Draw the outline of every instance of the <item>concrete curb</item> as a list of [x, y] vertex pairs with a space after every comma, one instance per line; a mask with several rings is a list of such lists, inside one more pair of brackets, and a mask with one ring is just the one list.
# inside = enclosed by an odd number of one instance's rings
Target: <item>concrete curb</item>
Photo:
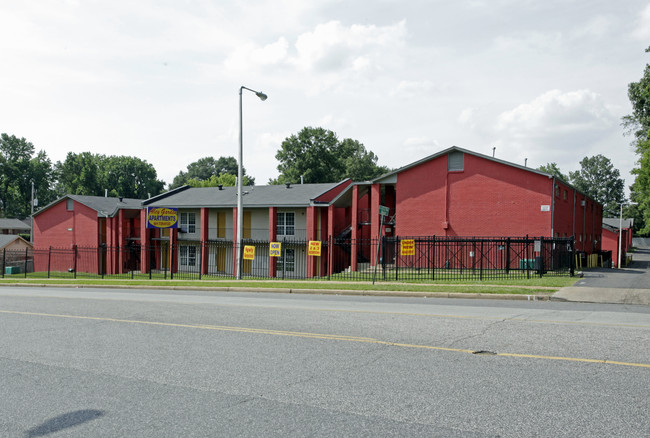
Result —
[[158, 286], [135, 285], [89, 285], [67, 284], [47, 284], [37, 283], [33, 284], [17, 283], [2, 283], [0, 286], [29, 287], [85, 288], [106, 289], [176, 290], [206, 291], [219, 292], [242, 292], [299, 294], [320, 295], [370, 296], [393, 297], [438, 298], [482, 299], [499, 300], [548, 301], [552, 299], [552, 293], [544, 294], [498, 294], [446, 292], [389, 291], [375, 290], [318, 289], [298, 288], [229, 287]]

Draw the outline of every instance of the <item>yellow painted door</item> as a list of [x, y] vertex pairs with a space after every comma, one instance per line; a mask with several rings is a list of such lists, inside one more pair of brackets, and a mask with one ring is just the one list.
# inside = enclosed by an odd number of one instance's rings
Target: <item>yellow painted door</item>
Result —
[[225, 238], [226, 236], [226, 216], [224, 212], [218, 212], [217, 215], [217, 238]]
[[216, 261], [217, 271], [221, 272], [225, 272], [226, 251], [225, 248], [219, 247], [216, 250]]

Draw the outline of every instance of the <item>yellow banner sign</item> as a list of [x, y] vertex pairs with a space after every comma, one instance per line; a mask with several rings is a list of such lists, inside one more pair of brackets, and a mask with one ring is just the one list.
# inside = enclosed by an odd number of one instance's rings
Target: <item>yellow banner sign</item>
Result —
[[254, 260], [255, 256], [255, 246], [246, 245], [244, 246], [244, 250], [243, 259], [246, 260]]
[[270, 242], [269, 252], [269, 256], [272, 257], [281, 257], [281, 242]]
[[401, 240], [400, 243], [400, 255], [404, 256], [411, 255], [415, 255], [415, 241], [411, 239], [412, 240]]
[[164, 229], [169, 228], [178, 228], [178, 208], [148, 208], [147, 215], [147, 228], [160, 228]]
[[308, 255], [311, 256], [315, 256], [320, 257], [321, 255], [321, 242], [319, 241], [309, 241], [308, 250]]

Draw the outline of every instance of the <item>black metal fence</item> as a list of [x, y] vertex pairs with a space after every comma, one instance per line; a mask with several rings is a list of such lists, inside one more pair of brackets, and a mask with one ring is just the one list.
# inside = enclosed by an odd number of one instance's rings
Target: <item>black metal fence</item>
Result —
[[[427, 282], [454, 280], [479, 280], [541, 277], [547, 275], [566, 276], [574, 274], [576, 257], [573, 238], [520, 237], [486, 238], [419, 236], [415, 237], [385, 237], [381, 239], [337, 239], [320, 242], [320, 255], [309, 255], [309, 241], [295, 239], [282, 241], [278, 257], [272, 256], [269, 241], [245, 239], [241, 249], [243, 256], [241, 271], [242, 278], [259, 279], [327, 279], [371, 281], [404, 281]], [[176, 279], [233, 278], [236, 274], [237, 246], [230, 240], [213, 241], [180, 241], [170, 249], [168, 241], [158, 241], [144, 248], [134, 241], [123, 247], [88, 247], [29, 249], [17, 251], [3, 250], [0, 254], [1, 276], [6, 277]]]

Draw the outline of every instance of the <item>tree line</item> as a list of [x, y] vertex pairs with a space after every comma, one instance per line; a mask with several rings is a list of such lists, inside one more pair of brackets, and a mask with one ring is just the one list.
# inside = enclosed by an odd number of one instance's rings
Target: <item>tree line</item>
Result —
[[[66, 194], [118, 197], [144, 199], [160, 194], [166, 189], [165, 182], [159, 179], [153, 165], [137, 157], [96, 154], [90, 152], [68, 153], [65, 160], [53, 163], [44, 150], [37, 152], [33, 144], [25, 139], [3, 133], [0, 137], [0, 217], [27, 217], [31, 214], [32, 183], [34, 188], [34, 198], [41, 207]], [[347, 178], [359, 181], [373, 178], [389, 171], [387, 167], [376, 165], [378, 157], [357, 140], [347, 139], [340, 140], [334, 132], [321, 128], [304, 127], [300, 132], [285, 139], [277, 153], [279, 175], [268, 184], [335, 182]], [[204, 157], [188, 165], [186, 170], [179, 172], [167, 189], [172, 189], [185, 185], [197, 187], [236, 186], [238, 166], [236, 158], [223, 156], [216, 159], [212, 157]], [[255, 178], [247, 173], [243, 168], [243, 182], [246, 186], [255, 184]]]

